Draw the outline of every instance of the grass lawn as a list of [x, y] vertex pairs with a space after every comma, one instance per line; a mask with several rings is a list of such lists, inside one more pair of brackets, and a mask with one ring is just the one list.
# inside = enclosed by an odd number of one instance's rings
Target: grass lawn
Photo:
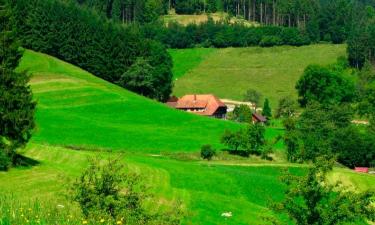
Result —
[[[2, 222], [2, 215], [10, 214], [8, 205], [1, 202], [5, 195], [11, 197], [11, 201], [21, 203], [20, 207], [27, 207], [36, 199], [43, 203], [50, 202], [50, 208], [62, 203], [67, 214], [73, 213], [79, 224], [82, 219], [76, 206], [65, 198], [67, 186], [86, 166], [88, 157], [98, 155], [104, 158], [109, 156], [108, 151], [99, 151], [113, 149], [112, 156], [120, 156], [130, 170], [140, 172], [155, 195], [156, 204], [147, 206], [157, 211], [173, 207], [173, 202], [181, 201], [185, 212], [184, 224], [264, 224], [263, 217], [278, 217], [284, 225], [289, 223], [284, 215], [275, 215], [269, 207], [270, 202], [282, 200], [285, 187], [279, 179], [285, 168], [295, 174], [302, 174], [305, 170], [305, 165], [285, 163], [281, 161], [267, 163], [258, 159], [240, 159], [233, 156], [223, 157], [207, 162], [194, 157], [202, 144], [210, 143], [220, 148], [219, 138], [224, 129], [238, 129], [240, 125], [229, 122], [206, 118], [170, 109], [161, 104], [136, 95], [99, 79], [80, 69], [49, 56], [27, 50], [18, 70], [27, 70], [33, 74], [31, 84], [38, 104], [37, 119], [37, 130], [31, 142], [22, 154], [39, 162], [34, 167], [14, 168], [7, 172], [0, 172], [0, 225]], [[334, 180], [350, 174], [347, 182], [360, 190], [374, 188], [375, 177], [368, 175], [358, 175], [344, 169], [336, 169], [332, 175]], [[284, 131], [275, 128], [268, 128], [266, 134], [269, 140]], [[47, 208], [40, 208], [32, 215], [46, 216], [51, 210]], [[225, 219], [220, 215], [224, 212], [233, 212], [233, 218]], [[16, 216], [27, 216], [29, 211], [18, 210]], [[283, 149], [282, 143], [278, 143], [275, 148]], [[84, 149], [71, 150], [78, 146]]]
[[[193, 61], [195, 56], [201, 57], [200, 55], [201, 49], [186, 49], [170, 51], [174, 60], [175, 71], [179, 71], [176, 75], [180, 77], [175, 83], [174, 94], [178, 96], [191, 93], [212, 93], [221, 98], [237, 100], [243, 100], [243, 96], [246, 91], [251, 88], [261, 92], [263, 96], [269, 98], [271, 103], [272, 108], [276, 108], [278, 99], [283, 96], [290, 95], [296, 98], [295, 84], [308, 64], [329, 64], [335, 62], [338, 56], [346, 56], [346, 49], [344, 45], [319, 44], [299, 47], [285, 46], [266, 48], [255, 47], [245, 48], [233, 48], [219, 49], [208, 55], [199, 65], [187, 64], [185, 59], [188, 58]], [[184, 68], [185, 74], [181, 75], [182, 68]], [[191, 55], [182, 58], [182, 54]], [[192, 53], [195, 51], [199, 53]], [[191, 67], [188, 69], [184, 67]]]

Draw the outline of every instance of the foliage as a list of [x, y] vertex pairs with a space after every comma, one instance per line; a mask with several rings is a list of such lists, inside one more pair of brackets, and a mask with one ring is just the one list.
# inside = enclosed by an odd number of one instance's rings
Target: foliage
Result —
[[165, 83], [166, 87], [162, 88], [163, 84], [159, 84], [160, 81], [156, 78], [159, 74], [156, 73], [158, 72], [154, 67], [150, 65], [150, 63], [142, 58], [138, 58], [134, 64], [123, 74], [118, 82], [119, 85], [127, 89], [135, 92], [144, 96], [151, 98], [157, 98], [162, 101], [168, 98], [171, 90], [170, 83], [167, 82]]
[[226, 146], [231, 150], [237, 151], [240, 146], [241, 146], [243, 142], [243, 138], [242, 131], [234, 132], [232, 132], [228, 130], [226, 130], [221, 138], [221, 143]]
[[283, 178], [284, 183], [288, 186], [286, 193], [286, 198], [279, 204], [274, 205], [276, 210], [286, 212], [289, 216], [298, 225], [307, 225], [314, 224], [318, 225], [333, 224], [341, 224], [352, 223], [374, 219], [375, 211], [373, 204], [374, 193], [370, 192], [359, 193], [346, 190], [344, 186], [338, 183], [332, 185], [327, 180], [327, 174], [331, 169], [331, 162], [327, 165], [323, 165], [328, 162], [321, 158], [316, 165], [308, 170], [308, 174], [302, 177], [288, 175]]
[[[233, 132], [229, 131], [225, 131], [221, 139], [221, 143], [225, 145], [229, 148], [229, 151], [232, 151], [237, 154], [239, 152], [237, 151], [246, 152], [242, 155], [247, 155], [252, 154], [261, 155], [263, 149], [266, 143], [265, 136], [265, 130], [264, 126], [257, 124], [249, 124], [246, 128], [238, 130], [239, 131]], [[269, 152], [269, 148], [265, 151]]]
[[265, 128], [264, 126], [257, 123], [249, 126], [245, 129], [244, 136], [244, 141], [245, 139], [244, 145], [249, 152], [253, 154], [260, 154], [262, 149], [266, 143], [265, 138]]
[[49, 54], [74, 64], [110, 82], [117, 82], [121, 77], [135, 62], [137, 58], [141, 57], [148, 61], [151, 66], [154, 67], [153, 80], [157, 88], [163, 94], [157, 94], [150, 97], [163, 101], [167, 100], [172, 89], [171, 59], [164, 46], [154, 41], [146, 40], [140, 30], [136, 25], [132, 26], [122, 26], [106, 20], [87, 9], [79, 7], [74, 3], [66, 3], [51, 0], [39, 1], [35, 0], [29, 1], [21, 1], [12, 1], [13, 14], [15, 19], [14, 23], [17, 27], [22, 46], [37, 51]]
[[19, 147], [24, 147], [31, 137], [33, 129], [35, 125], [34, 121], [35, 103], [32, 98], [32, 92], [28, 84], [30, 78], [24, 73], [17, 73], [13, 70], [18, 66], [19, 60], [22, 55], [18, 48], [19, 46], [15, 39], [15, 31], [11, 24], [12, 19], [14, 19], [9, 6], [6, 1], [0, 1], [0, 18], [2, 22], [0, 33], [0, 41], [2, 44], [0, 48], [0, 123], [0, 170], [5, 170], [12, 164], [17, 164], [16, 151]]
[[345, 102], [349, 102], [353, 100], [355, 93], [354, 84], [348, 79], [341, 74], [341, 71], [336, 71], [329, 68], [315, 65], [310, 65], [305, 69], [304, 73], [297, 83], [295, 88], [298, 90], [299, 100], [300, 105], [304, 107], [310, 102], [317, 101], [322, 104], [337, 104]]
[[203, 145], [201, 148], [201, 156], [203, 159], [207, 159], [209, 162], [215, 154], [215, 150], [213, 149], [211, 145]]
[[285, 140], [287, 148], [288, 159], [291, 161], [306, 161], [311, 160], [315, 161], [318, 156], [322, 156], [333, 157], [333, 141], [336, 133], [340, 130], [349, 126], [353, 116], [353, 111], [350, 106], [344, 105], [339, 106], [335, 105], [329, 106], [319, 104], [315, 102], [308, 105], [295, 124], [294, 124], [293, 119], [288, 119], [284, 125], [286, 125], [287, 130], [285, 134]]
[[265, 47], [269, 47], [281, 45], [283, 43], [280, 37], [276, 36], [264, 36], [259, 43], [260, 46]]
[[358, 78], [359, 76], [358, 85], [359, 99], [358, 110], [359, 114], [363, 116], [366, 116], [371, 119], [371, 118], [375, 118], [375, 70], [373, 66], [369, 63], [366, 63], [359, 73]]
[[78, 202], [83, 213], [87, 220], [91, 218], [104, 218], [113, 222], [120, 221], [125, 224], [154, 224], [157, 220], [157, 223], [170, 224], [179, 224], [179, 219], [169, 221], [170, 218], [166, 217], [162, 220], [162, 216], [156, 215], [152, 215], [146, 212], [144, 208], [145, 201], [149, 200], [150, 196], [148, 189], [145, 185], [142, 177], [138, 174], [129, 172], [125, 172], [125, 167], [119, 160], [110, 158], [104, 163], [97, 158], [91, 158], [87, 169], [83, 171], [81, 175], [71, 186], [71, 196], [72, 200]]
[[257, 91], [253, 89], [248, 89], [245, 94], [243, 100], [246, 101], [253, 103], [256, 105], [259, 105], [262, 97], [262, 94]]
[[267, 119], [271, 118], [272, 116], [272, 112], [268, 98], [266, 98], [264, 102], [262, 113]]
[[234, 121], [242, 123], [251, 123], [252, 119], [252, 112], [249, 106], [247, 105], [242, 104], [240, 105], [236, 105], [232, 113], [228, 115], [228, 119]]
[[348, 56], [351, 66], [358, 68], [362, 68], [366, 61], [371, 61], [369, 62], [375, 63], [375, 9], [370, 6], [365, 9], [357, 10], [348, 40], [348, 46], [347, 50], [348, 52]]
[[352, 125], [336, 132], [332, 145], [333, 150], [337, 155], [337, 160], [344, 165], [351, 168], [358, 167], [370, 167], [375, 165], [375, 134], [369, 131], [365, 132], [361, 131], [358, 127]]
[[298, 105], [297, 107], [296, 101], [289, 96], [284, 96], [286, 97], [283, 97], [279, 100], [275, 115], [276, 118], [288, 118], [294, 116], [297, 110]]
[[[189, 48], [193, 46], [215, 47], [219, 48], [234, 47], [263, 46], [271, 47], [277, 45], [289, 45], [298, 46], [311, 44], [308, 38], [304, 33], [295, 28], [288, 28], [272, 26], [259, 27], [249, 26], [239, 23], [234, 23], [234, 24], [224, 21], [215, 22], [209, 18], [208, 21], [198, 24], [192, 23], [185, 26], [171, 21], [167, 26], [159, 22], [148, 24], [142, 27], [143, 32], [147, 38], [156, 40], [161, 42], [170, 48]], [[282, 36], [287, 29], [290, 30], [296, 30], [289, 36]]]

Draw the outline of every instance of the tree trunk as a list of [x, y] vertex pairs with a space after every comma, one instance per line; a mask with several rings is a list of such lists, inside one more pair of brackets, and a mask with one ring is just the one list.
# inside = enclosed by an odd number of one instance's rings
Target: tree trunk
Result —
[[276, 25], [276, 0], [273, 0], [273, 25]]
[[260, 23], [263, 24], [263, 4], [261, 1], [260, 6]]
[[252, 11], [251, 4], [251, 0], [248, 0], [248, 19], [250, 22], [251, 18], [251, 9]]

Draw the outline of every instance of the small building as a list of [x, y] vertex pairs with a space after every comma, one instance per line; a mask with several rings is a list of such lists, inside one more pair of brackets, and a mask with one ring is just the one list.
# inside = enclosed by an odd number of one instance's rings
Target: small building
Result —
[[267, 118], [259, 114], [255, 113], [253, 113], [252, 116], [252, 120], [253, 124], [258, 123], [265, 124], [267, 122]]
[[192, 95], [186, 95], [178, 99], [172, 97], [166, 104], [176, 109], [200, 115], [208, 116], [218, 118], [226, 118], [227, 106], [219, 99], [215, 96], [211, 94], [199, 95], [194, 94]]
[[368, 173], [369, 172], [369, 168], [367, 167], [356, 167], [353, 169], [357, 172], [364, 173]]

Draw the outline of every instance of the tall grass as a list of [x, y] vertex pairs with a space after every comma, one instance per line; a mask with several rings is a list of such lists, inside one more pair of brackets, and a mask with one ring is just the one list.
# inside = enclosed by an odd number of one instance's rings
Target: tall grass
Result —
[[59, 203], [52, 201], [48, 201], [32, 200], [24, 202], [18, 200], [16, 196], [10, 195], [0, 195], [0, 225], [26, 224], [37, 225], [43, 225], [62, 224], [73, 225], [85, 223], [85, 219], [83, 219], [81, 215], [79, 210], [70, 204], [68, 205]]

